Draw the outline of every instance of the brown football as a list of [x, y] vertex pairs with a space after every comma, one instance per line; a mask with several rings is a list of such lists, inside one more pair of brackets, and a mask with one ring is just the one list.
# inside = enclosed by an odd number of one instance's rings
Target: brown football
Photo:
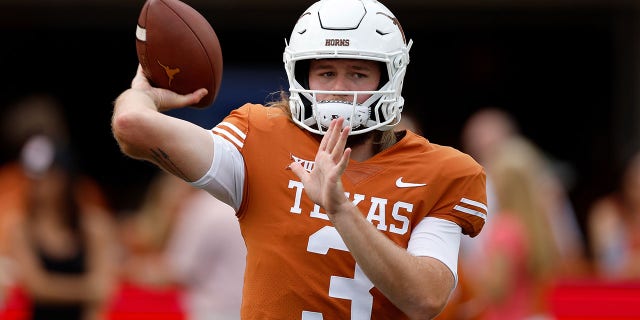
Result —
[[196, 10], [185, 3], [178, 0], [147, 0], [141, 10], [136, 31], [136, 48], [138, 59], [145, 74], [153, 86], [168, 89], [181, 94], [188, 94], [200, 88], [208, 88], [208, 94], [194, 107], [203, 108], [211, 105], [217, 96], [222, 78], [223, 63], [221, 47], [217, 35], [207, 19]]

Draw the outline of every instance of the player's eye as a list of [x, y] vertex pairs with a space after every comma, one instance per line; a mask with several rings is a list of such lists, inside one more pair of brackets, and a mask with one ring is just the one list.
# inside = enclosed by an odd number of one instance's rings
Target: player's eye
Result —
[[328, 72], [323, 72], [321, 75], [321, 76], [326, 77], [331, 77], [335, 76], [335, 72], [327, 71]]
[[367, 78], [368, 76], [367, 74], [361, 73], [354, 73], [353, 76], [354, 78], [359, 79]]

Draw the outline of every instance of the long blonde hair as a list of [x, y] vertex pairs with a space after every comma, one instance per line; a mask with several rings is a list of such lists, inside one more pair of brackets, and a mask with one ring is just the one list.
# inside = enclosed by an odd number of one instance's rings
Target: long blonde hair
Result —
[[494, 185], [499, 207], [500, 214], [512, 214], [522, 222], [527, 231], [528, 242], [530, 246], [527, 265], [530, 272], [536, 277], [541, 279], [549, 275], [555, 267], [558, 257], [558, 252], [549, 224], [548, 214], [545, 210], [542, 188], [549, 170], [541, 153], [534, 145], [524, 138], [520, 137], [509, 138], [503, 145], [499, 147], [495, 156], [490, 163], [489, 171]]

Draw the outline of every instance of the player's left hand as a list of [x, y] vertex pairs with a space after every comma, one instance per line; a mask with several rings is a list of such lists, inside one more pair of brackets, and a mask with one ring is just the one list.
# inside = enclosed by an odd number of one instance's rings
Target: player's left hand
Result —
[[345, 195], [341, 180], [342, 175], [348, 164], [351, 152], [350, 148], [345, 148], [346, 143], [350, 130], [350, 126], [343, 129], [344, 118], [340, 118], [332, 121], [320, 144], [315, 160], [315, 164], [311, 172], [307, 172], [300, 164], [294, 161], [290, 164], [289, 168], [296, 174], [303, 184], [305, 192], [313, 202], [324, 208], [329, 216], [338, 212], [343, 206], [351, 204]]

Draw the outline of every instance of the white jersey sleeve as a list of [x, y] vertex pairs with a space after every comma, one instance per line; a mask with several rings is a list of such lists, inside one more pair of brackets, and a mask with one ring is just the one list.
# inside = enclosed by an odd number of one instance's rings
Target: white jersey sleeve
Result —
[[458, 263], [458, 255], [462, 233], [461, 227], [455, 223], [447, 220], [430, 217], [425, 217], [413, 230], [409, 241], [407, 251], [414, 256], [428, 256], [437, 259], [443, 263], [449, 268], [453, 275], [455, 280], [456, 285], [458, 281], [458, 275], [457, 271]]
[[213, 140], [214, 148], [214, 154], [210, 168], [205, 175], [196, 181], [192, 182], [191, 185], [197, 188], [203, 189], [221, 201], [229, 205], [237, 212], [242, 202], [242, 197], [244, 185], [245, 171], [244, 160], [242, 155], [238, 149], [229, 141], [219, 136], [214, 134], [210, 131]]

